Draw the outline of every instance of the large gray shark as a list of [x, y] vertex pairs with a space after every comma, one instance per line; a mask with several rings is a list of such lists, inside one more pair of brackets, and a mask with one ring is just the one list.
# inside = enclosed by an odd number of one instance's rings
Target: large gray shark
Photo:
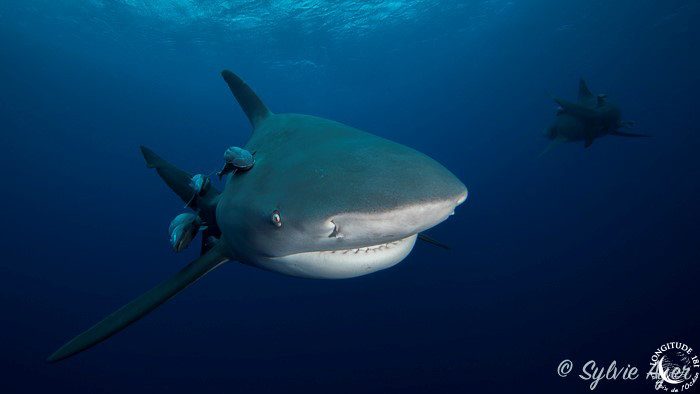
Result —
[[205, 274], [226, 261], [233, 260], [274, 272], [299, 277], [330, 279], [349, 278], [367, 274], [393, 266], [405, 258], [412, 249], [419, 233], [444, 221], [467, 196], [467, 189], [454, 175], [434, 160], [413, 149], [327, 119], [297, 114], [273, 114], [244, 82], [232, 72], [224, 69], [222, 76], [253, 126], [253, 133], [245, 148], [255, 154], [255, 166], [250, 170], [229, 175], [223, 193], [211, 188], [203, 196], [195, 195], [190, 183], [191, 175], [173, 166], [144, 146], [142, 151], [148, 166], [155, 169], [176, 194], [198, 213], [207, 226], [202, 238], [219, 239], [212, 244], [203, 242], [202, 255], [173, 276], [116, 311], [60, 348], [47, 359], [52, 362], [67, 358], [109, 337], [145, 315]]
[[632, 125], [632, 122], [621, 122], [621, 113], [619, 107], [613, 103], [603, 94], [595, 96], [591, 93], [584, 80], [580, 78], [579, 85], [578, 101], [574, 103], [555, 97], [554, 100], [559, 106], [555, 120], [544, 135], [552, 141], [546, 151], [563, 142], [576, 141], [583, 141], [586, 148], [590, 146], [595, 139], [608, 135], [627, 137], [646, 137], [646, 135], [623, 132], [619, 129]]

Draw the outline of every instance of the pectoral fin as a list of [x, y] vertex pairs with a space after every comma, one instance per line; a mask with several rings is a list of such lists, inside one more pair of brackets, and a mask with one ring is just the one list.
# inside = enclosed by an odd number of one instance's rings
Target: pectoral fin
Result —
[[212, 249], [189, 264], [171, 277], [119, 309], [61, 347], [46, 360], [50, 362], [56, 362], [76, 354], [108, 338], [144, 316], [168, 300], [176, 294], [219, 265], [230, 259], [224, 242], [219, 242]]
[[564, 137], [558, 137], [553, 140], [550, 143], [538, 156], [539, 159], [541, 157], [557, 146], [567, 141]]

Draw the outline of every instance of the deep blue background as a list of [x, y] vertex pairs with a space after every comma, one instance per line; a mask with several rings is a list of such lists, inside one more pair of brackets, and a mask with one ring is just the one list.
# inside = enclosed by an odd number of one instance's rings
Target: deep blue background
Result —
[[[588, 392], [587, 383], [575, 377], [584, 362], [631, 364], [645, 371], [653, 351], [667, 341], [683, 341], [700, 350], [698, 291], [700, 248], [700, 141], [698, 97], [700, 86], [700, 2], [631, 0], [405, 2], [225, 2], [47, 1], [4, 1], [0, 6], [0, 127], [3, 222], [0, 244], [0, 392], [515, 392]], [[167, 239], [167, 224], [183, 205], [144, 163], [137, 147], [143, 143], [190, 172], [208, 172], [218, 167], [225, 147], [244, 144], [251, 129], [218, 73], [225, 66], [239, 73], [275, 112], [300, 112], [331, 118], [419, 149], [449, 167], [468, 187], [471, 195], [452, 218], [429, 232], [454, 248], [448, 252], [420, 242], [404, 262], [389, 270], [352, 280], [318, 281], [283, 277], [237, 264], [226, 264], [135, 325], [97, 347], [56, 365], [43, 362], [58, 346], [197, 256], [196, 247], [174, 256]], [[586, 150], [581, 143], [563, 145], [537, 159], [547, 142], [541, 135], [555, 113], [551, 94], [574, 99], [579, 76], [585, 77], [594, 93], [605, 92], [622, 106], [624, 119], [636, 121], [634, 132], [653, 134], [648, 140], [605, 137]], [[653, 382], [602, 381], [595, 392], [640, 392], [653, 390]], [[575, 371], [567, 378], [557, 377], [556, 366], [565, 358], [575, 361]]]

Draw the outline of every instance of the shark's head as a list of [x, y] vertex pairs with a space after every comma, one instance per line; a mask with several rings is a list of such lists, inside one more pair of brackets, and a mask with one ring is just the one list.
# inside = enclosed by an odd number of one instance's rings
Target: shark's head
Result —
[[270, 270], [294, 276], [322, 278], [347, 278], [369, 273], [397, 264], [411, 251], [417, 234], [443, 221], [453, 213], [456, 206], [466, 201], [467, 189], [453, 174], [432, 159], [410, 148], [328, 120], [302, 115], [274, 115], [256, 132], [246, 148], [256, 151], [256, 164], [250, 171], [232, 176], [217, 208], [217, 221], [232, 251], [241, 261]]
[[600, 118], [599, 122], [601, 126], [600, 126], [603, 132], [606, 133], [615, 131], [617, 127], [621, 120], [621, 111], [619, 107], [614, 103], [609, 100], [604, 100], [601, 104], [597, 109]]
[[545, 133], [546, 138], [551, 139], [549, 140], [562, 139], [572, 141], [585, 139], [586, 136], [584, 124], [570, 114], [565, 112], [563, 112], [558, 114]]

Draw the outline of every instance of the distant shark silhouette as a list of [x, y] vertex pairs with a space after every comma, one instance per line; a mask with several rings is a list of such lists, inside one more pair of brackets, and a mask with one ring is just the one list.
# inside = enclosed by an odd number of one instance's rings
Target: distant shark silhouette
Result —
[[[360, 276], [393, 266], [405, 258], [412, 249], [419, 233], [444, 221], [467, 196], [467, 189], [453, 174], [432, 159], [413, 149], [327, 119], [297, 114], [273, 114], [244, 82], [232, 72], [224, 69], [222, 76], [253, 126], [253, 133], [245, 148], [255, 154], [255, 165], [251, 170], [230, 175], [222, 193], [211, 187], [204, 196], [195, 195], [190, 183], [191, 175], [170, 164], [147, 148], [141, 147], [148, 166], [154, 169], [180, 198], [198, 213], [207, 226], [203, 236], [202, 255], [171, 277], [124, 306], [64, 345], [48, 358], [49, 363], [64, 359], [102, 341], [144, 316], [205, 274], [228, 260], [234, 260], [271, 271], [298, 277], [337, 279]], [[218, 242], [204, 243], [210, 237], [220, 238]]]
[[647, 135], [628, 133], [619, 129], [630, 126], [634, 123], [621, 121], [621, 113], [619, 107], [613, 103], [603, 94], [595, 96], [591, 93], [584, 80], [580, 79], [579, 84], [578, 103], [570, 102], [554, 96], [554, 100], [559, 106], [556, 118], [544, 135], [552, 141], [543, 154], [563, 142], [582, 141], [587, 149], [595, 139], [608, 135], [627, 137], [647, 137]]

